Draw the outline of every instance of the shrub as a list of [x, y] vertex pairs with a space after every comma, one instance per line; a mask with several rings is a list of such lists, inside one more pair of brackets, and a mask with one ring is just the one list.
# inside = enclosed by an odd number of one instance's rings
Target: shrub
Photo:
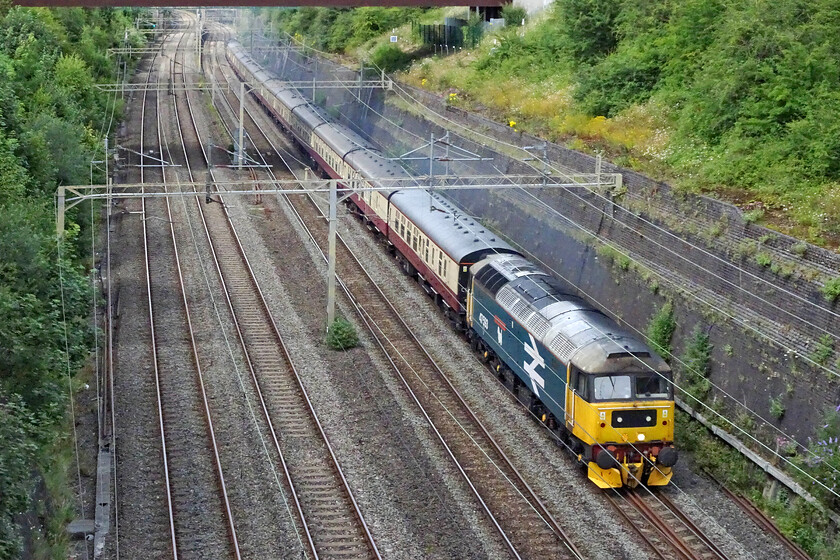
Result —
[[527, 16], [525, 8], [511, 4], [506, 4], [502, 9], [501, 14], [505, 22], [505, 26], [511, 27], [520, 26]]
[[822, 286], [821, 290], [824, 296], [828, 301], [832, 303], [836, 301], [840, 296], [840, 277], [836, 277], [829, 280]]
[[791, 252], [802, 258], [806, 253], [808, 249], [808, 245], [805, 241], [801, 241], [791, 246]]
[[770, 397], [770, 403], [769, 410], [771, 415], [777, 419], [781, 419], [785, 413], [785, 407], [781, 400], [782, 400], [781, 395], [777, 397]]
[[384, 44], [374, 50], [371, 56], [371, 62], [381, 68], [386, 72], [393, 72], [404, 69], [411, 63], [412, 59], [411, 55], [403, 51], [397, 46], [389, 44]]
[[651, 320], [647, 330], [647, 336], [649, 344], [660, 354], [666, 359], [669, 359], [671, 355], [671, 341], [676, 325], [673, 313], [673, 306], [669, 301], [657, 312]]
[[828, 360], [830, 358], [833, 351], [833, 340], [831, 334], [825, 334], [817, 341], [813, 353], [811, 357], [813, 361], [823, 366]]
[[684, 377], [687, 382], [684, 390], [700, 401], [706, 398], [711, 388], [708, 378], [711, 370], [711, 354], [712, 346], [709, 341], [709, 336], [698, 324], [693, 331], [682, 358], [684, 373]]
[[767, 253], [763, 252], [756, 253], [755, 260], [759, 266], [766, 267], [770, 266], [772, 264], [772, 260], [771, 256]]
[[757, 209], [750, 210], [744, 213], [743, 216], [744, 221], [748, 223], [755, 223], [762, 219], [765, 213], [762, 208], [755, 208]]
[[343, 318], [337, 318], [328, 329], [325, 341], [328, 347], [334, 350], [347, 350], [355, 347], [359, 344], [359, 339], [354, 327], [349, 321]]
[[598, 255], [611, 260], [613, 264], [617, 266], [620, 270], [626, 271], [630, 269], [633, 262], [632, 258], [609, 245], [600, 245], [595, 249]]
[[[835, 408], [828, 408], [825, 413], [824, 420], [816, 431], [816, 435], [813, 439], [809, 438], [808, 448], [810, 452], [806, 457], [804, 463], [808, 470], [808, 474], [814, 477], [828, 488], [818, 485], [811, 485], [811, 491], [825, 504], [833, 509], [840, 506], [840, 500], [835, 493], [837, 486], [840, 482], [840, 414]], [[804, 482], [807, 479], [801, 478]]]

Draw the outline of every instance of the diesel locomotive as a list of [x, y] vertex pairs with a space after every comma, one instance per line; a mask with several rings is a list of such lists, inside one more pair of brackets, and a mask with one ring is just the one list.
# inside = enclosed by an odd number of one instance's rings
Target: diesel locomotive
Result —
[[377, 179], [394, 178], [411, 179], [407, 171], [383, 156], [375, 146], [342, 124], [331, 121], [327, 114], [258, 65], [238, 42], [229, 43], [226, 57], [240, 79], [250, 84], [257, 100], [331, 178], [348, 180], [384, 190], [351, 192], [348, 202], [369, 227], [383, 237], [404, 272], [415, 279], [436, 302], [454, 327], [464, 332], [471, 345], [520, 396], [526, 391], [531, 411], [556, 433], [587, 470], [589, 479], [601, 488], [668, 485], [678, 454], [673, 444], [674, 404], [671, 369], [648, 345], [580, 298], [567, 292], [554, 278], [534, 265], [508, 244], [439, 194], [413, 189], [388, 189]]

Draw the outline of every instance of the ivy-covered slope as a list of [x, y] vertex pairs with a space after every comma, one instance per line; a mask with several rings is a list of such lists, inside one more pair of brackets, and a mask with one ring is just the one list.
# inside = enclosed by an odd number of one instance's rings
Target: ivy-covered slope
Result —
[[[29, 9], [0, 7], [0, 559], [20, 557], [22, 544], [21, 515], [31, 509], [31, 497], [40, 480], [47, 480], [48, 511], [40, 509], [36, 512], [49, 518], [58, 510], [71, 511], [61, 502], [74, 494], [57, 458], [72, 449], [68, 419], [69, 381], [86, 361], [92, 342], [90, 318], [92, 296], [88, 274], [90, 251], [90, 206], [84, 205], [69, 215], [67, 242], [59, 249], [55, 237], [54, 194], [58, 184], [88, 184], [91, 178], [91, 159], [101, 159], [101, 147], [115, 107], [113, 95], [96, 91], [94, 83], [116, 80], [114, 61], [106, 56], [106, 49], [123, 43], [126, 28], [132, 28], [134, 15], [129, 10]], [[38, 537], [30, 534], [37, 556], [62, 556], [63, 527], [56, 526], [53, 533]], [[143, 37], [130, 32], [129, 40], [142, 45]], [[94, 180], [101, 183], [103, 174], [94, 167]], [[120, 119], [118, 107], [112, 118]]]

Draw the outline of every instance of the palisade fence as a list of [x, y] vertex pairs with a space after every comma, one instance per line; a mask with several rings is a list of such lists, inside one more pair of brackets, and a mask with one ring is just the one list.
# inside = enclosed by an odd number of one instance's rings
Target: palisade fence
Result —
[[442, 24], [418, 24], [412, 20], [412, 33], [416, 35], [424, 45], [433, 46], [436, 53], [444, 53], [448, 54], [462, 48], [475, 48], [481, 40], [483, 29], [479, 26], [454, 25]]

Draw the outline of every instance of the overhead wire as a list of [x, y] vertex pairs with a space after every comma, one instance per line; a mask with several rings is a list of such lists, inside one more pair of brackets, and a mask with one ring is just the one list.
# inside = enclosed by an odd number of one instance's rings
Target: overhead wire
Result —
[[[416, 370], [412, 367], [410, 363], [399, 351], [395, 344], [388, 338], [387, 334], [383, 333], [376, 324], [367, 321], [371, 327], [380, 331], [380, 336], [396, 351], [398, 355], [409, 367], [412, 372], [418, 379], [421, 384], [426, 387], [432, 396], [453, 420], [459, 428], [473, 443], [500, 473], [520, 496], [524, 498], [520, 491], [507, 476], [498, 464], [489, 457], [486, 450], [482, 448], [456, 417], [455, 415], [436, 394], [433, 388], [428, 386]], [[528, 502], [528, 505], [540, 516], [534, 505]], [[360, 309], [363, 316], [367, 313]]]
[[[273, 460], [255, 412], [253, 403], [249, 397], [240, 367], [234, 356], [234, 352], [223, 321], [217, 300], [214, 294], [206, 269], [208, 265], [198, 245], [198, 239], [193, 222], [193, 218], [187, 207], [187, 203], [185, 197], [180, 197], [195, 250], [195, 255], [201, 264], [200, 268], [226, 348], [228, 357], [235, 373], [242, 395], [244, 399], [252, 422], [251, 425], [260, 442], [266, 462], [272, 475], [298, 539], [301, 552], [306, 551], [297, 527], [297, 523]], [[165, 147], [169, 155], [169, 161], [173, 161], [169, 142], [164, 142]], [[175, 184], [180, 190], [181, 186], [180, 177], [175, 173]], [[186, 158], [186, 148], [182, 137], [181, 144], [185, 151], [184, 155]], [[177, 102], [173, 97], [173, 103], [177, 112]], [[192, 170], [188, 168], [188, 173], [192, 174]]]
[[[840, 313], [835, 312], [784, 288], [770, 282], [762, 277], [680, 237], [668, 230], [625, 208], [595, 191], [590, 190], [589, 193], [605, 202], [616, 205], [657, 231], [725, 265], [733, 268], [752, 279], [777, 290], [805, 304], [816, 308], [834, 317], [840, 318]], [[691, 261], [683, 255], [653, 240], [649, 240], [653, 243], [677, 257], [701, 269], [701, 270], [768, 305], [773, 304], [736, 284]], [[840, 339], [840, 335], [812, 323], [806, 319], [787, 310], [780, 310], [785, 313], [808, 325], [829, 335], [836, 339]], [[462, 124], [457, 122], [427, 106], [406, 92], [405, 94], [412, 102], [422, 105], [438, 117], [461, 128], [467, 128]], [[469, 132], [489, 140], [527, 153], [529, 157], [533, 157], [532, 153], [527, 152], [521, 147], [487, 135], [479, 131]], [[592, 207], [596, 212], [606, 215], [606, 211], [596, 207], [576, 193], [572, 193], [578, 198]], [[551, 171], [562, 173], [566, 172], [548, 161], [539, 162], [548, 165]], [[648, 239], [643, 233], [622, 222], [617, 222], [622, 226]], [[395, 91], [405, 91], [400, 84], [395, 83]], [[516, 160], [527, 165], [536, 171], [543, 172], [531, 164]], [[466, 141], [475, 142], [468, 138], [464, 137]]]
[[[781, 429], [774, 426], [765, 419], [759, 414], [752, 410], [733, 396], [728, 393], [716, 384], [712, 383], [713, 386], [723, 392], [726, 396], [730, 398], [740, 406], [752, 413], [755, 417], [760, 419], [766, 423], [771, 426], [777, 431], [781, 433], [790, 440], [795, 442], [801, 447], [806, 450], [806, 453], [810, 453], [810, 449], [805, 445], [795, 441], [797, 440], [788, 434], [784, 433]], [[550, 210], [559, 215], [563, 218], [569, 223], [577, 227], [581, 227], [580, 225], [559, 213], [556, 209], [546, 204], [545, 202], [538, 199], [531, 193], [526, 193], [527, 195], [532, 197], [545, 207]], [[378, 115], [383, 118], [389, 122], [393, 125], [401, 129], [405, 132], [416, 137], [416, 138], [421, 139], [419, 136], [404, 128], [397, 123], [395, 123], [377, 111], [372, 106], [368, 105], [368, 108]], [[622, 251], [607, 241], [606, 244], [617, 250], [635, 261], [637, 260], [631, 255], [629, 255], [623, 251]], [[700, 301], [708, 305], [712, 305], [711, 303], [701, 299], [702, 298], [697, 297], [698, 301]], [[597, 238], [594, 233], [584, 230], [591, 235]], [[572, 285], [575, 284], [564, 277], [564, 279]], [[604, 210], [596, 208], [596, 209], [605, 214]], [[756, 330], [757, 334], [764, 334], [760, 331]], [[732, 423], [732, 421], [728, 419], [724, 419], [729, 423]], [[667, 281], [668, 280], [660, 275], [662, 274], [657, 273], [662, 278]], [[508, 144], [512, 147], [520, 148], [511, 144]], [[531, 163], [531, 167], [539, 172]], [[415, 102], [419, 103], [420, 102], [412, 97]], [[444, 117], [443, 117], [452, 122], [456, 122]], [[579, 195], [575, 194], [578, 198], [582, 198]], [[559, 273], [557, 271], [551, 270], [557, 274]], [[636, 230], [635, 230], [633, 230], [637, 233], [642, 234]], [[600, 307], [604, 307], [603, 305], [599, 303]], [[752, 326], [746, 324], [743, 326]], [[816, 365], [820, 365], [814, 362], [812, 362]], [[690, 395], [691, 398], [694, 398], [693, 395]], [[497, 171], [502, 172], [498, 168]], [[673, 235], [669, 231], [668, 234]], [[545, 266], [545, 262], [541, 264]], [[640, 333], [637, 329], [633, 329]], [[733, 319], [737, 317], [732, 316]], [[827, 371], [832, 372], [826, 368]], [[587, 297], [590, 297], [587, 293]], [[765, 303], [770, 303], [765, 301], [764, 299]], [[754, 329], [755, 331], [755, 327], [751, 327]], [[458, 124], [462, 127], [463, 125]], [[682, 388], [679, 389], [684, 391]], [[603, 242], [605, 240], [600, 240]], [[292, 62], [298, 63], [294, 61]], [[679, 358], [677, 358], [680, 362]]]
[[[291, 166], [287, 163], [283, 153], [290, 156], [304, 167], [308, 169], [308, 165], [291, 155], [287, 150], [278, 148], [269, 138], [265, 138], [290, 171], [296, 176], [296, 174]], [[421, 470], [426, 471], [425, 467], [417, 457], [411, 448], [401, 442], [402, 446], [415, 462], [415, 463]], [[446, 501], [435, 486], [434, 491], [439, 504], [446, 509], [451, 511], [447, 499]], [[392, 429], [396, 431], [396, 427], [392, 425], [390, 414], [382, 414], [385, 421]], [[267, 164], [262, 154], [257, 148], [252, 139], [252, 145], [264, 164]], [[277, 179], [271, 169], [267, 166], [266, 171], [273, 179]], [[367, 385], [367, 380], [362, 377], [360, 371], [356, 372], [361, 381]], [[384, 413], [384, 410], [379, 402], [375, 401], [378, 408]], [[224, 103], [228, 103], [225, 98]]]
[[[371, 110], [372, 108], [374, 111], [375, 112], [376, 112], [375, 109], [374, 110], [371, 106]], [[379, 114], [378, 111], [377, 114]], [[467, 226], [468, 228], [470, 227], [468, 226]], [[381, 116], [381, 115], [380, 114], [380, 116]], [[415, 134], [415, 136], [416, 136], [416, 135]], [[594, 438], [593, 437], [593, 439], [594, 439]], [[602, 445], [602, 447], [603, 447], [603, 446]], [[637, 449], [637, 451], [638, 451], [638, 450]]]
[[[547, 204], [543, 201], [538, 199], [530, 192], [526, 192], [526, 195], [531, 197], [535, 199], [540, 204], [549, 210], [558, 215], [565, 220], [571, 225], [577, 227], [582, 227], [574, 221], [558, 212], [556, 209]], [[737, 403], [740, 406], [745, 408], [753, 414], [758, 418], [772, 426], [773, 425], [756, 412], [750, 409], [733, 396], [726, 392], [720, 387], [716, 384], [712, 383], [714, 387], [720, 390], [727, 396]], [[397, 123], [393, 122], [392, 120], [378, 112], [374, 107], [368, 106], [368, 108], [394, 126], [401, 129], [408, 134], [413, 136], [418, 139], [423, 140], [419, 135], [415, 134], [408, 130], [403, 128], [402, 126]], [[609, 246], [616, 250], [622, 254], [634, 260], [633, 256], [626, 253], [620, 248], [616, 246], [610, 242], [605, 240], [600, 240]], [[787, 437], [790, 441], [797, 441], [793, 437], [788, 434], [786, 434], [779, 429], [774, 426], [772, 427]], [[548, 267], [553, 273], [560, 275], [570, 284], [574, 286], [574, 283], [564, 276], [562, 276], [559, 272]], [[695, 295], [698, 300], [708, 305], [712, 305], [711, 303], [704, 300], [700, 299], [700, 297]], [[662, 276], [658, 272], [654, 271], [657, 275], [661, 277], [662, 279], [670, 282], [668, 279]], [[584, 229], [588, 233], [594, 237], [597, 238], [597, 237], [594, 233]], [[807, 446], [797, 442], [802, 448], [807, 449]], [[531, 164], [529, 165], [536, 170], [536, 167]], [[547, 266], [545, 263], [541, 262], [542, 266]], [[737, 316], [736, 318], [733, 314], [731, 317], [737, 320]], [[642, 334], [637, 329], [633, 329], [640, 334]], [[603, 305], [599, 303], [601, 307], [607, 309]], [[412, 98], [414, 101], [420, 103], [416, 99]], [[587, 294], [587, 297], [592, 297], [591, 295]], [[750, 326], [752, 325], [744, 324], [744, 326]], [[497, 169], [497, 172], [502, 173], [501, 171]], [[762, 334], [759, 330], [757, 334]], [[756, 327], [751, 327], [754, 329]], [[828, 370], [829, 372], [832, 370]]]
[[[747, 407], [746, 406], [741, 404], [740, 401], [739, 401], [727, 393], [727, 397], [728, 396], [731, 398], [741, 406], [743, 406], [752, 412], [756, 415], [756, 417], [760, 418], [763, 420], [764, 420], [761, 416], [753, 411], [752, 411]], [[552, 210], [557, 213], [556, 209], [554, 209], [548, 205], [546, 205], [543, 201], [539, 201], [540, 203], [544, 205], [548, 208]], [[380, 116], [384, 118], [384, 116], [379, 113], [372, 107], [368, 105], [368, 108], [372, 110]], [[734, 423], [732, 423], [732, 421], [724, 417], [722, 417], [726, 422], [734, 425]], [[756, 439], [742, 429], [740, 430], [747, 435], [752, 439]], [[563, 216], [561, 217], [565, 218], [568, 222], [569, 220], [572, 224], [580, 226], [574, 222], [568, 219], [567, 217]], [[421, 138], [415, 134], [411, 133], [411, 132], [404, 129], [402, 129], [406, 132], [413, 135], [418, 138]], [[394, 124], [400, 128], [402, 128], [402, 127], [398, 125], [389, 119], [385, 119], [388, 120], [393, 124]], [[806, 446], [802, 446], [803, 448], [807, 450], [807, 448]], [[680, 390], [685, 392], [684, 389], [680, 388]], [[703, 403], [702, 404], [708, 408], [708, 406]], [[534, 196], [532, 194], [528, 193], [530, 196]], [[772, 450], [771, 449], [771, 453], [776, 454], [772, 452]], [[298, 62], [294, 61], [292, 61], [296, 63]], [[513, 147], [516, 147], [512, 145], [510, 145]], [[532, 166], [531, 166], [532, 168], [534, 167]], [[557, 272], [555, 271], [554, 271], [555, 273]], [[715, 385], [716, 387], [718, 386], [716, 385]], [[455, 121], [450, 121], [453, 122]], [[587, 232], [590, 233], [592, 232]], [[711, 411], [714, 412], [716, 411]], [[768, 449], [769, 451], [769, 448], [767, 448]], [[444, 118], [446, 118], [445, 116]], [[449, 120], [448, 118], [447, 120]], [[521, 149], [520, 147], [519, 149]], [[671, 235], [673, 235], [672, 233]], [[768, 301], [767, 303], [769, 303]], [[740, 429], [740, 427], [738, 428]], [[792, 437], [791, 439], [793, 439]], [[591, 203], [590, 204], [591, 206]], [[693, 399], [693, 396], [692, 397]], [[765, 421], [766, 423], [766, 420]]]
[[[534, 194], [523, 189], [526, 195], [532, 197], [545, 208], [561, 217], [568, 223], [574, 227], [581, 228], [596, 239], [648, 269], [667, 282], [673, 282], [657, 271], [639, 262], [635, 257], [609, 241], [598, 237], [595, 233], [587, 230], [579, 224], [562, 214], [555, 208], [538, 199]], [[792, 436], [786, 433], [763, 417], [762, 415], [748, 407], [716, 383], [710, 380], [710, 384], [727, 397], [731, 398], [738, 406], [743, 408], [769, 426], [790, 441], [794, 442], [800, 447], [805, 450], [806, 454], [813, 454], [808, 446], [798, 441]], [[691, 291], [690, 295], [699, 301], [714, 308], [719, 312], [723, 313], [743, 326], [755, 331], [757, 334], [767, 336], [766, 334], [759, 330], [753, 325], [740, 320], [735, 314], [728, 314], [719, 308], [714, 306], [712, 302], [707, 301]], [[821, 368], [830, 374], [837, 375], [834, 371], [817, 362], [809, 357], [805, 356], [793, 349], [782, 345], [789, 352], [793, 352], [813, 365]], [[401, 129], [405, 132], [421, 140], [423, 138], [403, 128], [397, 123], [380, 113], [374, 108], [369, 106], [369, 109], [391, 124]], [[584, 292], [569, 279], [550, 267], [545, 262], [539, 261], [542, 265], [563, 278], [571, 285]], [[588, 203], [598, 211], [606, 215], [605, 211]], [[674, 357], [688, 369], [687, 364], [683, 363], [677, 356]], [[632, 328], [639, 334], [645, 336], [638, 329]], [[640, 231], [633, 229], [634, 232], [643, 235]], [[531, 164], [532, 168], [539, 172], [537, 168]], [[661, 247], [673, 252], [669, 249], [657, 243]], [[769, 305], [772, 305], [769, 301], [762, 300]], [[601, 304], [597, 304], [603, 308], [609, 309]], [[694, 396], [687, 393], [690, 398], [694, 399]], [[585, 295], [591, 299], [593, 298], [590, 294]], [[732, 423], [730, 419], [725, 419], [728, 423]], [[504, 174], [502, 171], [497, 169], [498, 173]], [[534, 258], [534, 256], [529, 254], [530, 258]], [[674, 253], [683, 258], [681, 254]], [[581, 197], [575, 192], [575, 196]], [[708, 272], [712, 272], [706, 269], [702, 269]], [[833, 467], [829, 465], [832, 469], [837, 470]], [[816, 328], [821, 328], [815, 325]]]

